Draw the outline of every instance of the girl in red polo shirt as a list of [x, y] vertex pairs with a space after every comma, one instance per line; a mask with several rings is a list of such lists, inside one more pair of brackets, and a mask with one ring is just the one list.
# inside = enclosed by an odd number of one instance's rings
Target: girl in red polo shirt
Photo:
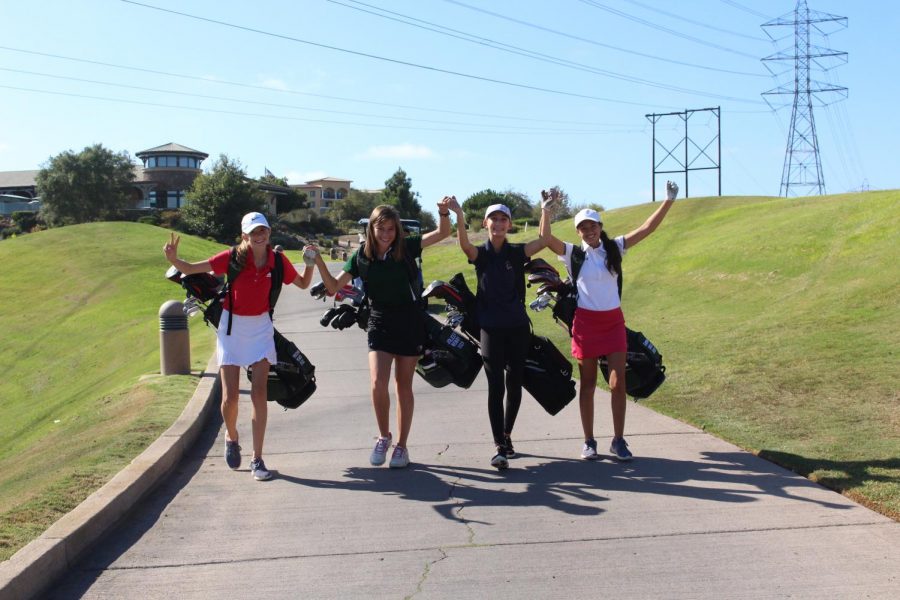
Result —
[[[241, 458], [237, 426], [240, 368], [250, 366], [254, 373], [268, 374], [269, 365], [276, 362], [273, 322], [270, 316], [269, 295], [271, 287], [271, 274], [275, 265], [275, 254], [269, 243], [271, 230], [265, 216], [257, 212], [251, 212], [244, 216], [241, 223], [241, 241], [236, 250], [237, 261], [244, 266], [239, 275], [231, 284], [231, 292], [224, 302], [224, 308], [217, 333], [217, 353], [223, 390], [221, 410], [226, 429], [225, 462], [232, 469], [240, 468]], [[262, 458], [263, 444], [267, 420], [267, 377], [253, 377], [251, 388], [251, 426], [253, 442], [253, 454], [249, 468], [255, 480], [262, 481], [272, 478]], [[179, 238], [173, 233], [169, 242], [164, 247], [165, 258], [185, 275], [212, 271], [219, 276], [228, 272], [231, 250], [224, 250], [205, 261], [189, 263], [177, 257]], [[301, 277], [289, 261], [283, 260], [285, 285], [292, 284], [304, 289], [309, 286], [314, 268], [308, 264]], [[231, 333], [227, 333], [231, 319]]]

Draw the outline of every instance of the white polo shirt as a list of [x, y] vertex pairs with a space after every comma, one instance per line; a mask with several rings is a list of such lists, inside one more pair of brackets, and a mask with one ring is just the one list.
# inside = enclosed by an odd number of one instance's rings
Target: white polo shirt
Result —
[[[581, 246], [586, 255], [576, 283], [578, 294], [578, 307], [594, 311], [603, 311], [610, 310], [620, 307], [620, 300], [618, 292], [617, 275], [610, 273], [606, 266], [606, 252], [602, 244], [595, 249], [583, 242]], [[571, 258], [574, 245], [570, 243], [565, 243], [565, 254], [557, 258], [565, 264], [567, 270], [571, 278]], [[626, 253], [624, 236], [613, 238], [623, 257]]]

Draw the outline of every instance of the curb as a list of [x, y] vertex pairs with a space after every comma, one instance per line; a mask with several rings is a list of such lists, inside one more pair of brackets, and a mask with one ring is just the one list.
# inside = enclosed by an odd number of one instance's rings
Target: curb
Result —
[[20, 600], [34, 597], [43, 592], [74, 565], [96, 541], [110, 530], [171, 471], [199, 436], [208, 416], [220, 394], [221, 389], [215, 353], [201, 374], [196, 390], [178, 419], [153, 443], [112, 479], [52, 525], [38, 538], [29, 543], [0, 565], [0, 600]]

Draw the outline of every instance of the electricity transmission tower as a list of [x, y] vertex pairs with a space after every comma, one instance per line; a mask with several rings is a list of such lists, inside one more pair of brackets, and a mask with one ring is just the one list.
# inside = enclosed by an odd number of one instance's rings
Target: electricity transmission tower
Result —
[[[814, 103], [820, 106], [830, 104], [822, 97], [838, 95], [837, 101], [847, 97], [847, 88], [811, 79], [811, 70], [823, 71], [847, 63], [847, 53], [833, 50], [811, 44], [810, 37], [811, 33], [825, 37], [837, 30], [847, 28], [847, 18], [810, 10], [805, 0], [798, 0], [794, 11], [776, 19], [763, 23], [762, 28], [773, 41], [778, 42], [789, 37], [777, 38], [772, 32], [775, 28], [788, 27], [793, 28], [793, 48], [781, 51], [762, 59], [763, 63], [776, 78], [793, 70], [793, 82], [781, 85], [762, 94], [773, 111], [787, 104], [776, 102], [779, 96], [793, 96], [793, 105], [780, 189], [780, 196], [796, 195], [826, 194], [813, 111]], [[779, 72], [777, 64], [793, 63]]]

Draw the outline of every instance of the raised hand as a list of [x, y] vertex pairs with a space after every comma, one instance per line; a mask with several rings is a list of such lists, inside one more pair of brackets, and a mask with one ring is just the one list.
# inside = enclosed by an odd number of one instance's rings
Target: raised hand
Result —
[[676, 183], [672, 181], [667, 181], [666, 188], [667, 200], [675, 200], [677, 196], [679, 189]]
[[541, 198], [542, 196], [541, 205], [541, 209], [549, 209], [553, 207], [557, 202], [559, 198], [559, 189], [556, 187], [549, 189], [549, 193], [547, 190], [541, 190]]
[[166, 257], [169, 262], [173, 262], [178, 259], [178, 245], [180, 241], [180, 236], [177, 236], [174, 232], [170, 234], [170, 241], [163, 246], [164, 253]]

